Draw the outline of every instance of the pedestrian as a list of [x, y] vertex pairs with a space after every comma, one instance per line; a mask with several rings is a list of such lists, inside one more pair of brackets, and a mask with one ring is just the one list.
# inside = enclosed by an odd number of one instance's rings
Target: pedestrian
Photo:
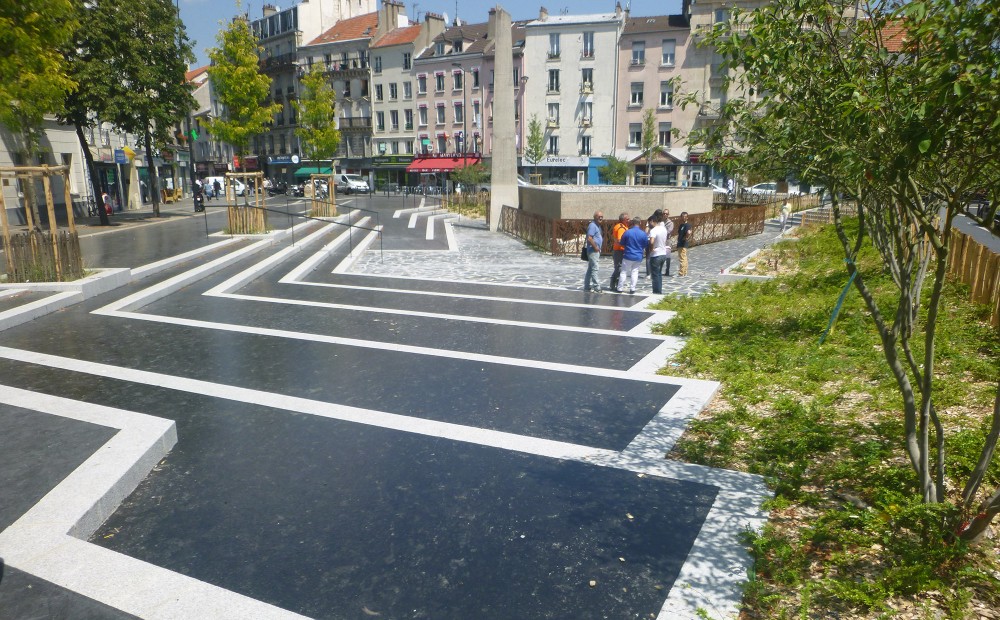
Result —
[[110, 196], [107, 191], [103, 191], [101, 195], [102, 205], [107, 215], [113, 215], [113, 209]]
[[625, 231], [629, 228], [630, 219], [629, 214], [624, 212], [620, 214], [618, 221], [612, 228], [613, 246], [613, 262], [614, 268], [610, 283], [610, 290], [616, 290], [617, 282], [620, 275], [624, 252], [624, 247], [621, 245], [620, 240]]
[[[646, 231], [647, 235], [651, 232], [657, 221], [661, 218], [663, 211], [660, 209], [656, 209], [646, 221]], [[648, 249], [646, 253], [645, 270], [645, 276], [648, 277], [651, 272]]]
[[631, 227], [622, 235], [622, 244], [624, 248], [622, 271], [618, 282], [617, 291], [623, 294], [626, 278], [630, 281], [629, 294], [635, 294], [638, 281], [639, 269], [643, 262], [644, 253], [649, 244], [647, 235], [642, 228], [642, 219], [635, 216], [631, 221]]
[[781, 230], [784, 231], [790, 215], [791, 211], [791, 207], [790, 202], [786, 199], [783, 204], [780, 211], [780, 218]]
[[677, 243], [679, 258], [679, 263], [678, 276], [688, 276], [688, 264], [687, 251], [693, 235], [693, 227], [687, 220], [688, 216], [688, 212], [681, 212], [680, 226], [678, 228], [678, 243]]
[[598, 275], [599, 259], [603, 243], [602, 224], [604, 218], [601, 210], [594, 213], [593, 219], [588, 225], [586, 236], [586, 245], [588, 260], [588, 266], [585, 277], [584, 290], [596, 293], [602, 293], [599, 283]]
[[654, 294], [662, 294], [662, 289], [663, 267], [669, 256], [670, 249], [669, 244], [669, 235], [668, 230], [665, 224], [662, 213], [658, 218], [649, 234], [649, 242], [650, 266], [652, 277], [652, 289]]
[[217, 177], [213, 182], [214, 197], [218, 198], [221, 197], [222, 186], [220, 181]]
[[674, 224], [669, 215], [669, 210], [664, 210], [662, 217], [663, 223], [666, 230], [666, 251], [664, 263], [664, 272], [667, 277], [671, 276], [670, 270], [672, 255], [670, 240], [674, 230]]

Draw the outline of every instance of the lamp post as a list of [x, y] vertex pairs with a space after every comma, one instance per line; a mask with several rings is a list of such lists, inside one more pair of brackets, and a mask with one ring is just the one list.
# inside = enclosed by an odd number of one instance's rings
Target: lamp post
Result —
[[463, 97], [463, 103], [462, 107], [463, 113], [463, 127], [462, 150], [463, 157], [468, 152], [467, 145], [468, 141], [467, 128], [467, 121], [468, 111], [466, 107], [467, 105], [467, 99], [466, 95], [467, 91], [466, 86], [466, 73], [461, 63], [453, 62], [451, 66], [459, 68], [462, 72], [463, 77], [462, 81]]

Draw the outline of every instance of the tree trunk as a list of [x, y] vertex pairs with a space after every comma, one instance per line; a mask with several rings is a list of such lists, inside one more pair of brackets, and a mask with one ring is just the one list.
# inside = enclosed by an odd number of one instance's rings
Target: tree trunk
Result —
[[103, 203], [98, 201], [101, 195], [100, 188], [97, 181], [97, 177], [92, 153], [86, 141], [82, 126], [78, 124], [75, 126], [77, 136], [82, 150], [84, 154], [85, 164], [89, 173], [94, 200], [98, 210], [101, 226], [108, 226], [110, 223], [109, 218], [104, 208]]
[[147, 125], [144, 137], [147, 165], [149, 172], [149, 181], [154, 217], [160, 217], [160, 190], [158, 173], [154, 164], [152, 152], [152, 137]]

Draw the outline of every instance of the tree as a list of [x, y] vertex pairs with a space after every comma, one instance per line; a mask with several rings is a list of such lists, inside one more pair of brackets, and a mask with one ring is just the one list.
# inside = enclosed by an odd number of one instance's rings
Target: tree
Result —
[[540, 122], [537, 115], [533, 114], [529, 122], [528, 129], [528, 134], [525, 148], [523, 152], [524, 160], [534, 168], [544, 158], [546, 154], [544, 133]]
[[603, 156], [607, 159], [607, 165], [597, 168], [601, 178], [606, 180], [610, 185], [624, 185], [629, 175], [630, 167], [627, 161], [618, 158], [612, 154], [607, 154]]
[[[82, 86], [68, 98], [63, 121], [74, 125], [90, 169], [95, 197], [100, 194], [92, 158], [82, 129], [104, 120], [122, 131], [138, 135], [145, 150], [154, 214], [159, 215], [159, 183], [152, 153], [157, 146], [169, 143], [173, 128], [195, 105], [189, 86], [185, 81], [186, 64], [195, 59], [183, 25], [171, 0], [137, 0], [127, 3], [104, 0], [90, 0], [80, 8], [81, 25], [77, 38], [65, 49], [73, 77]], [[100, 208], [102, 225], [109, 222]]]
[[267, 104], [271, 85], [271, 78], [259, 72], [259, 54], [262, 50], [250, 30], [248, 22], [243, 18], [235, 18], [227, 29], [220, 32], [217, 38], [219, 46], [208, 51], [212, 65], [208, 70], [217, 99], [223, 110], [222, 117], [209, 120], [207, 124], [208, 129], [216, 138], [233, 146], [242, 165], [245, 151], [251, 137], [262, 132], [266, 126], [282, 108], [280, 103]]
[[301, 79], [302, 91], [298, 100], [293, 103], [298, 113], [298, 127], [294, 132], [299, 136], [304, 154], [310, 161], [318, 161], [332, 158], [339, 146], [341, 135], [336, 125], [335, 109], [336, 93], [330, 85], [321, 66], [317, 64]]
[[651, 162], [654, 154], [658, 148], [658, 139], [655, 113], [653, 109], [648, 108], [644, 111], [642, 123], [641, 148], [647, 164], [647, 179], [651, 179]]
[[[22, 2], [6, 2], [0, 5], [0, 69], [0, 123], [10, 129], [20, 142], [20, 152], [24, 164], [34, 163], [32, 156], [38, 149], [40, 130], [45, 114], [56, 114], [62, 110], [64, 99], [78, 85], [68, 74], [68, 68], [60, 51], [72, 37], [79, 25], [73, 2], [69, 0], [26, 0]], [[25, 208], [35, 209], [34, 188], [33, 183], [25, 183], [23, 187], [26, 195]]]
[[[1000, 94], [995, 72], [1000, 63], [1000, 48], [997, 44], [998, 6], [997, 0], [921, 0], [860, 5], [864, 19], [854, 19], [856, 5], [816, 0], [777, 0], [751, 13], [733, 10], [729, 23], [712, 31], [705, 41], [723, 55], [728, 87], [743, 97], [733, 97], [723, 106], [718, 126], [691, 134], [692, 141], [705, 141], [710, 156], [731, 169], [767, 176], [790, 169], [832, 191], [835, 222], [851, 281], [863, 300], [882, 341], [882, 350], [900, 395], [905, 449], [916, 478], [916, 489], [925, 504], [947, 502], [946, 412], [938, 408], [947, 369], [936, 366], [935, 336], [952, 237], [952, 224], [974, 191], [991, 187], [994, 206], [998, 197], [1000, 125], [996, 103]], [[977, 462], [964, 486], [952, 524], [955, 535], [968, 540], [980, 536], [1000, 510], [1000, 489], [988, 495], [980, 492], [1000, 434], [1000, 383]], [[892, 299], [877, 298], [867, 284], [868, 275], [854, 261], [865, 242], [875, 245], [897, 290]], [[857, 205], [857, 229], [845, 226], [844, 199]], [[890, 34], [902, 28], [902, 37]]]
[[477, 163], [457, 168], [451, 173], [451, 181], [461, 184], [463, 188], [469, 188], [476, 187], [488, 181], [490, 177], [490, 171], [481, 163]]

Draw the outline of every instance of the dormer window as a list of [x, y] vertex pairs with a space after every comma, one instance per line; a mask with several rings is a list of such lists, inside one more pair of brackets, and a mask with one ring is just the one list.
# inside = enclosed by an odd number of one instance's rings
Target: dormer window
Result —
[[441, 41], [436, 43], [435, 48], [435, 55], [440, 56], [444, 55], [445, 51], [445, 45], [443, 41]]
[[453, 43], [452, 49], [453, 53], [459, 53], [463, 51], [463, 40], [459, 40], [454, 42]]

